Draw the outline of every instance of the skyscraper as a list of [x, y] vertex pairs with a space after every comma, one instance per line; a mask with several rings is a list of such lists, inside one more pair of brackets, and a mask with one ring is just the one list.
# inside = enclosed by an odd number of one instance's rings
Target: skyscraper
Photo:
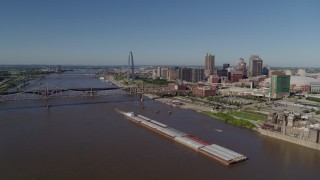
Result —
[[285, 96], [289, 96], [290, 94], [290, 75], [274, 75], [271, 77], [270, 88], [270, 98], [275, 98], [275, 99], [284, 97]]
[[247, 72], [246, 63], [243, 58], [240, 58], [237, 63], [236, 71], [237, 69], [237, 71], [241, 71], [243, 73], [243, 77], [247, 77]]
[[192, 80], [192, 68], [182, 67], [180, 67], [178, 71], [179, 73], [179, 79], [183, 81], [191, 82]]
[[260, 57], [256, 55], [252, 55], [251, 57], [250, 55], [249, 62], [249, 75], [250, 77], [254, 77], [262, 75], [262, 71], [263, 61]]
[[215, 57], [214, 53], [213, 55], [209, 53], [207, 53], [205, 57], [205, 68], [204, 73], [206, 77], [209, 77], [210, 75], [214, 75], [216, 74], [215, 65]]
[[230, 67], [230, 64], [226, 63], [224, 64], [223, 65], [223, 69], [226, 69]]
[[204, 79], [204, 69], [200, 69], [194, 68], [192, 70], [192, 82], [196, 82], [203, 81]]

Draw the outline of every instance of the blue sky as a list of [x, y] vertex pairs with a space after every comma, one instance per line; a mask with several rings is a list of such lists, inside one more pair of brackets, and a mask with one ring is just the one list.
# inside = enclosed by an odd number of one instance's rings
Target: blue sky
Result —
[[0, 64], [68, 64], [111, 65], [126, 64], [129, 51], [133, 51], [135, 64], [180, 65], [203, 65], [206, 51], [216, 54], [216, 64], [229, 63], [233, 66], [240, 57], [248, 61], [249, 55], [258, 54], [269, 66], [285, 66], [320, 67], [320, 0], [223, 0], [219, 1], [209, 0], [60, 0], [0, 0]]

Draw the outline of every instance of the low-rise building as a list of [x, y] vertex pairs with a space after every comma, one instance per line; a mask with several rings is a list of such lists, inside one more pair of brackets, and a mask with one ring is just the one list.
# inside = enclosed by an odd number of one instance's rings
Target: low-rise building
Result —
[[216, 84], [219, 83], [219, 77], [216, 75], [210, 75], [208, 79], [208, 83], [212, 84]]
[[176, 84], [170, 83], [169, 85], [168, 83], [168, 88], [171, 90], [183, 91], [187, 90], [187, 86], [182, 84], [180, 85], [181, 84]]
[[249, 96], [264, 97], [268, 97], [269, 95], [269, 89], [267, 88], [255, 89], [243, 88], [237, 87], [233, 87], [231, 88], [223, 89], [219, 89], [219, 93], [223, 96]]
[[240, 78], [241, 80], [243, 76], [243, 72], [241, 71], [231, 71], [230, 74], [230, 81], [231, 83], [238, 82], [239, 82]]
[[296, 74], [300, 76], [306, 76], [306, 71], [302, 69], [299, 69]]
[[319, 93], [320, 91], [320, 79], [319, 82], [310, 82], [310, 92], [317, 93]]
[[211, 86], [197, 86], [196, 88], [195, 86], [192, 90], [192, 92], [195, 96], [196, 95], [203, 97], [212, 96], [216, 95], [216, 89]]
[[281, 70], [270, 70], [269, 73], [268, 77], [269, 76], [270, 77], [274, 75], [286, 75], [286, 72]]

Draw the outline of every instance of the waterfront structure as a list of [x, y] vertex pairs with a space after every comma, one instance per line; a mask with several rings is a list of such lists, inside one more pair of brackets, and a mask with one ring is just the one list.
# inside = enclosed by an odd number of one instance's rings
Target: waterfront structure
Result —
[[261, 134], [267, 135], [276, 138], [301, 145], [311, 148], [315, 149], [320, 150], [320, 125], [318, 121], [310, 120], [308, 115], [304, 115], [300, 113], [293, 112], [287, 111], [275, 113], [269, 115], [268, 119], [264, 122], [259, 130]]
[[135, 79], [134, 72], [134, 66], [133, 55], [131, 51], [129, 52], [128, 63], [127, 78], [130, 79], [130, 62], [131, 64], [131, 77], [133, 81]]
[[290, 76], [288, 75], [273, 75], [271, 76], [270, 91], [270, 98], [276, 99], [285, 97], [290, 95]]
[[260, 57], [256, 55], [252, 55], [251, 57], [250, 55], [249, 62], [249, 75], [250, 77], [254, 77], [262, 75], [262, 71], [263, 61]]
[[216, 74], [215, 63], [215, 55], [213, 54], [207, 53], [205, 57], [205, 66], [204, 73], [205, 77], [210, 77], [208, 76], [212, 75]]

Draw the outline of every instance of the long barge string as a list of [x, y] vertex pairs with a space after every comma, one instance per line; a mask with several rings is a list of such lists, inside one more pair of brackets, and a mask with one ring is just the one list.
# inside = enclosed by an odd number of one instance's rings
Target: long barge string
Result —
[[226, 165], [234, 164], [240, 162], [244, 161], [248, 159], [247, 157], [243, 155], [221, 146], [215, 144], [211, 144], [199, 138], [183, 132], [177, 130], [166, 125], [162, 123], [141, 115], [136, 115], [132, 112], [126, 112], [128, 113], [123, 113], [129, 120], [148, 129], [171, 139], [196, 151], [219, 161]]

